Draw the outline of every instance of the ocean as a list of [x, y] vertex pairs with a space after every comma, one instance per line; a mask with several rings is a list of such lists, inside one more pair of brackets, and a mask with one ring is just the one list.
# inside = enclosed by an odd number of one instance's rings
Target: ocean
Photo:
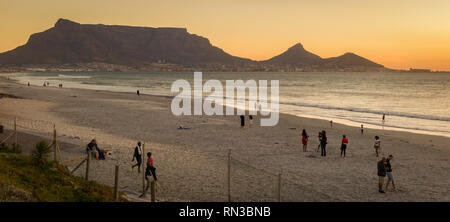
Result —
[[[363, 123], [365, 128], [371, 128], [408, 131], [450, 137], [450, 74], [446, 73], [358, 73], [324, 72], [311, 73], [307, 72], [291, 73], [231, 73], [207, 72], [202, 74], [204, 82], [210, 79], [220, 80], [225, 87], [225, 80], [279, 80], [280, 112], [306, 117], [316, 118], [359, 127]], [[169, 73], [165, 72], [153, 73], [72, 72], [35, 72], [23, 73], [7, 74], [22, 83], [42, 86], [45, 80], [52, 86], [57, 87], [61, 82], [65, 88], [77, 88], [136, 93], [138, 89], [141, 94], [161, 95], [168, 96], [177, 94], [170, 91], [171, 84], [177, 79], [185, 79], [193, 84], [193, 73]], [[386, 120], [382, 121], [382, 114], [386, 114]]]

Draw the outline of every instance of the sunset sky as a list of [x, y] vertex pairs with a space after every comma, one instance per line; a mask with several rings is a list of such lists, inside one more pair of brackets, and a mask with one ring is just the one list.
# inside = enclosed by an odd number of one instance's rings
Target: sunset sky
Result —
[[74, 1], [52, 0], [0, 0], [0, 52], [8, 51], [26, 43], [30, 34], [43, 31], [52, 27], [58, 18], [64, 18], [84, 24], [109, 24], [158, 27], [186, 27], [188, 32], [208, 38], [212, 44], [233, 55], [258, 60], [265, 60], [282, 52], [300, 41], [307, 50], [323, 57], [338, 56], [346, 52], [353, 52], [390, 68], [408, 69], [412, 68], [429, 68], [435, 70], [450, 70], [450, 0], [376, 0], [371, 1], [349, 0], [281, 0], [277, 1], [259, 0], [176, 0], [171, 1], [135, 0], [78, 0]]

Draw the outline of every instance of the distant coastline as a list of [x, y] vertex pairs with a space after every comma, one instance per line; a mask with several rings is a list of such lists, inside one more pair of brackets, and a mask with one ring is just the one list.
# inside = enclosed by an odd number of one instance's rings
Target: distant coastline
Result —
[[[392, 69], [386, 68], [379, 70], [363, 70], [355, 68], [356, 69], [335, 69], [313, 70], [312, 71], [295, 69], [254, 69], [228, 68], [202, 67], [185, 67], [180, 65], [174, 64], [157, 63], [146, 67], [130, 67], [117, 64], [97, 63], [82, 63], [78, 64], [64, 64], [58, 65], [40, 64], [32, 65], [10, 66], [2, 66], [0, 63], [0, 73], [31, 72], [192, 72], [196, 71], [213, 72], [275, 72], [289, 73], [290, 72], [350, 72], [369, 72], [392, 73], [450, 73], [450, 70], [446, 71], [437, 71], [426, 69], [411, 69], [407, 70], [399, 69]], [[425, 70], [423, 71], [417, 71], [419, 70]]]

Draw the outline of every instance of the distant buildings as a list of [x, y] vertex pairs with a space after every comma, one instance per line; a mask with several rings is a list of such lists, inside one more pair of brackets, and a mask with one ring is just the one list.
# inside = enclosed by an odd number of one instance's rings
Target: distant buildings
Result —
[[429, 69], [415, 69], [411, 68], [410, 67], [409, 72], [420, 73], [427, 72], [431, 72], [431, 70]]

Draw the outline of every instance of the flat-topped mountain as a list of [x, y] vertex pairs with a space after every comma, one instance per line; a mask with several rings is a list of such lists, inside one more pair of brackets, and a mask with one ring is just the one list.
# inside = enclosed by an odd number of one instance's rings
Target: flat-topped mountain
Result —
[[347, 70], [355, 68], [359, 71], [383, 69], [383, 66], [351, 53], [347, 53], [341, 56], [325, 59], [306, 50], [301, 43], [296, 44], [283, 53], [265, 61], [255, 61], [230, 55], [219, 48], [212, 45], [208, 39], [197, 35], [188, 33], [185, 28], [159, 28], [93, 24], [81, 24], [65, 19], [59, 19], [53, 27], [40, 33], [32, 34], [26, 44], [9, 51], [0, 54], [0, 66], [46, 65], [44, 67], [56, 67], [76, 65], [96, 63], [118, 65], [122, 67], [153, 67], [153, 70], [164, 69], [163, 65], [154, 64], [165, 64], [175, 66], [179, 70], [194, 68], [207, 70], [236, 71], [254, 71], [299, 70], [297, 69], [314, 71], [329, 70]]
[[125, 65], [143, 65], [154, 62], [163, 61], [169, 63], [188, 65], [198, 65], [211, 63], [230, 64], [237, 64], [251, 61], [229, 55], [221, 49], [214, 46], [206, 38], [188, 33], [185, 28], [160, 28], [100, 25], [85, 25], [60, 18], [53, 27], [41, 33], [32, 34], [26, 44], [10, 51], [0, 54], [0, 63], [11, 64], [56, 64], [69, 63], [100, 62]]

